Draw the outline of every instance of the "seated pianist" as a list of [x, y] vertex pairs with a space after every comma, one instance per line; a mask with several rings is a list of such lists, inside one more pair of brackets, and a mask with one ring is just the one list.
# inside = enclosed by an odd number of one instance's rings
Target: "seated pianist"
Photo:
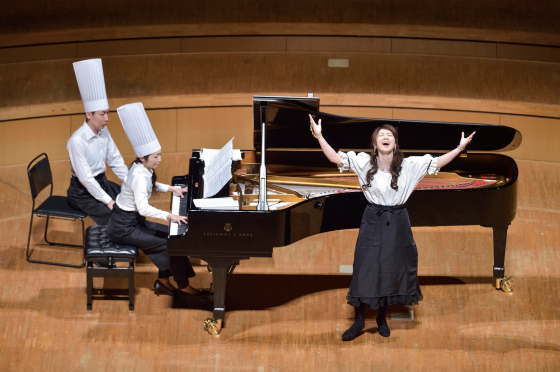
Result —
[[[166, 192], [170, 191], [182, 196], [187, 191], [186, 187], [181, 188], [167, 185], [156, 182], [157, 178], [155, 170], [159, 165], [161, 160], [161, 147], [153, 130], [150, 122], [141, 103], [132, 103], [118, 108], [117, 110], [126, 134], [132, 144], [136, 157], [129, 171], [120, 193], [117, 198], [107, 226], [108, 238], [116, 243], [134, 246], [142, 250], [146, 255], [159, 269], [158, 278], [154, 284], [155, 293], [159, 296], [160, 293], [181, 298], [188, 303], [207, 299], [210, 293], [206, 291], [201, 291], [190, 286], [189, 279], [196, 275], [187, 256], [169, 256], [167, 252], [167, 238], [168, 226], [146, 220], [146, 216], [166, 221], [170, 220], [183, 224], [187, 224], [187, 217], [160, 210], [149, 205], [148, 201], [154, 191]], [[169, 279], [172, 275], [179, 288], [174, 288]]]

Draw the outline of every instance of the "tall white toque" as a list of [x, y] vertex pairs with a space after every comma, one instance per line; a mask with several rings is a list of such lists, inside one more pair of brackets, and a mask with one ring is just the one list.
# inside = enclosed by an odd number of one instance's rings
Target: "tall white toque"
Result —
[[110, 109], [109, 108], [106, 92], [103, 71], [101, 59], [90, 59], [73, 63], [73, 65], [80, 93], [84, 106], [84, 112], [91, 112]]
[[160, 144], [153, 130], [142, 103], [138, 102], [136, 103], [127, 104], [118, 108], [117, 111], [125, 132], [129, 139], [133, 147], [136, 157], [146, 156], [161, 150]]

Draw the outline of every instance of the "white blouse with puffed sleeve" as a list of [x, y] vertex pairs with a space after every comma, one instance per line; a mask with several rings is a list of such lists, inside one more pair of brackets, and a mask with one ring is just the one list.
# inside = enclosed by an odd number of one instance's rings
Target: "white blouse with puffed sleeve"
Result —
[[391, 189], [391, 183], [392, 175], [378, 170], [368, 186], [367, 184], [367, 172], [371, 168], [370, 161], [370, 154], [362, 152], [357, 154], [351, 150], [349, 153], [337, 152], [341, 156], [342, 166], [338, 168], [341, 171], [351, 170], [358, 175], [359, 181], [367, 200], [371, 203], [389, 206], [401, 205], [405, 203], [421, 179], [427, 174], [436, 174], [440, 170], [437, 168], [438, 158], [430, 155], [408, 157], [403, 159], [401, 173], [397, 181], [398, 190]]

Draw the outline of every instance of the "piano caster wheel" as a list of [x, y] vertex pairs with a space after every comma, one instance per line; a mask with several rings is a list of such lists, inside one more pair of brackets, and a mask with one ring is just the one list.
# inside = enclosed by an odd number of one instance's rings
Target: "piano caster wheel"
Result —
[[222, 319], [218, 319], [216, 320], [212, 318], [207, 318], [204, 322], [204, 328], [208, 333], [213, 335], [217, 335], [220, 333], [222, 326]]
[[512, 276], [510, 274], [510, 276], [502, 278], [500, 281], [500, 289], [505, 292], [512, 292], [514, 287], [513, 282], [514, 280]]

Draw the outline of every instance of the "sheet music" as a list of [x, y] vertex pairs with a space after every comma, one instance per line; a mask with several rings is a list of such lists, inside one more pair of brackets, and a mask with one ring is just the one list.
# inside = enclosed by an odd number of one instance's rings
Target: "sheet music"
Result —
[[220, 209], [235, 210], [239, 210], [239, 202], [232, 197], [225, 197], [221, 198], [217, 198], [197, 199], [193, 199], [193, 202], [197, 208], [204, 209]]
[[231, 178], [231, 172], [233, 152], [232, 138], [221, 150], [202, 149], [201, 158], [205, 162], [204, 175], [203, 174], [204, 185], [203, 198], [207, 198], [213, 196], [218, 193]]

